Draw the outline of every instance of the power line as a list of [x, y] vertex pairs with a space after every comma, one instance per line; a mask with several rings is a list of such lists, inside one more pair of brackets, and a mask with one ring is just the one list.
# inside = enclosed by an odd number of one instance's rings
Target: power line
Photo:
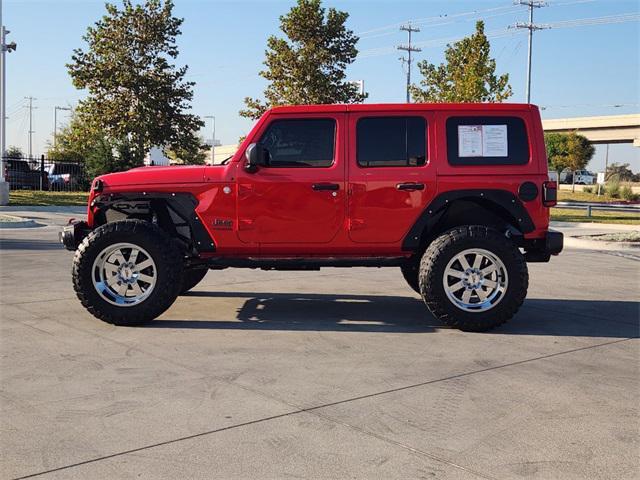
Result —
[[545, 26], [549, 28], [566, 28], [586, 26], [622, 23], [640, 20], [640, 13], [630, 12], [630, 13], [590, 18], [561, 21], [546, 24]]
[[[618, 15], [562, 21], [541, 25], [551, 29], [578, 27], [597, 25], [624, 23], [640, 20], [640, 14], [636, 13], [627, 13]], [[415, 46], [419, 46], [425, 48], [443, 45], [463, 39], [466, 35], [461, 34], [456, 36], [435, 38], [430, 40], [415, 43]], [[361, 59], [392, 54], [396, 51], [396, 47], [390, 46], [362, 50], [357, 57]], [[503, 28], [484, 33], [490, 39], [498, 38], [515, 35], [519, 32], [515, 29], [505, 29]], [[572, 2], [561, 5], [569, 5], [573, 3], [583, 3], [581, 2]]]
[[[406, 51], [408, 55], [408, 57], [406, 61], [407, 65], [407, 73], [406, 96], [406, 102], [410, 104], [410, 92], [411, 72], [412, 56], [412, 52], [419, 52], [423, 49], [412, 46], [412, 32], [420, 32], [420, 29], [411, 25], [411, 22], [406, 25], [402, 25], [400, 28], [401, 31], [406, 31], [408, 35], [408, 43], [405, 45], [401, 45], [397, 46], [397, 50]], [[402, 58], [404, 62], [404, 57], [402, 57]]]
[[551, 109], [556, 108], [591, 108], [595, 107], [602, 108], [615, 108], [632, 107], [636, 107], [640, 106], [640, 103], [616, 103], [612, 104], [577, 104], [555, 105], [548, 105], [540, 106], [541, 110]]
[[509, 6], [495, 7], [482, 10], [474, 10], [453, 14], [443, 14], [436, 16], [413, 19], [402, 22], [394, 23], [369, 30], [357, 33], [360, 38], [366, 37], [369, 34], [387, 30], [395, 30], [402, 26], [407, 24], [418, 25], [425, 25], [430, 23], [447, 19], [476, 15], [483, 13], [504, 10], [517, 10], [511, 5]]
[[[441, 37], [425, 41], [417, 42], [413, 43], [414, 46], [424, 48], [438, 46], [458, 41], [466, 37], [464, 34], [447, 37]], [[396, 47], [381, 47], [364, 50], [358, 55], [358, 58], [365, 58], [386, 55], [393, 53], [397, 50]], [[518, 32], [502, 28], [484, 33], [490, 39], [495, 38], [499, 38], [507, 36], [512, 36], [518, 33]]]
[[[485, 15], [481, 14], [475, 15], [469, 18], [462, 18], [449, 21], [447, 19], [452, 17], [444, 16], [440, 20], [446, 20], [436, 23], [428, 23], [424, 22], [416, 23], [412, 21], [411, 25], [418, 25], [427, 26], [431, 29], [438, 27], [452, 25], [462, 22], [465, 22], [477, 20], [485, 20], [501, 16], [514, 14], [517, 11], [512, 7], [508, 7], [513, 9], [508, 11], [489, 15]], [[369, 34], [359, 38], [362, 40], [369, 40], [395, 34], [397, 30], [393, 30], [389, 31], [383, 31], [379, 33], [375, 33]], [[474, 12], [475, 13], [479, 13], [482, 11]]]
[[[412, 19], [394, 23], [359, 32], [356, 34], [360, 39], [373, 38], [394, 34], [397, 29], [401, 26], [408, 23], [418, 26], [423, 25], [436, 26], [453, 24], [461, 20], [466, 21], [463, 17], [473, 16], [484, 19], [515, 13], [518, 9], [519, 5], [509, 5], [505, 6], [462, 12], [451, 14], [446, 13], [435, 16]], [[551, 7], [559, 7], [587, 3], [592, 3], [598, 0], [573, 0], [558, 3], [551, 1], [546, 3]], [[431, 23], [450, 19], [457, 19], [444, 23]], [[492, 15], [482, 15], [490, 12], [502, 12]], [[378, 33], [391, 30], [385, 33]]]

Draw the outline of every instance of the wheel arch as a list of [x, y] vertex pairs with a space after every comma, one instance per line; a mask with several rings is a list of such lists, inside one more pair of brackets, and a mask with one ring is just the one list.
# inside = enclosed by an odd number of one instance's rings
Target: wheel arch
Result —
[[190, 193], [123, 192], [114, 194], [103, 194], [97, 197], [92, 204], [94, 211], [94, 227], [124, 219], [138, 219], [148, 221], [157, 225], [180, 243], [185, 251], [192, 255], [196, 255], [200, 253], [215, 252], [215, 243], [204, 227], [195, 210], [199, 201]]
[[429, 242], [446, 230], [463, 225], [482, 225], [495, 228], [500, 231], [509, 231], [511, 235], [521, 236], [534, 230], [535, 226], [525, 207], [516, 195], [506, 190], [458, 190], [439, 194], [423, 211], [405, 237], [402, 246], [405, 251], [419, 252], [425, 249]]

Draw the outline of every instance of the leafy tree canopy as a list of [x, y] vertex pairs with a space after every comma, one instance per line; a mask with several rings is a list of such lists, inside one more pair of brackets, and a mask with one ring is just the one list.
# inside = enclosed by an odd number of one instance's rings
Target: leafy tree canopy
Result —
[[595, 153], [595, 149], [583, 135], [572, 132], [567, 134], [563, 133], [548, 133], [544, 135], [549, 165], [549, 169], [559, 172], [567, 168], [573, 171], [584, 169]]
[[622, 163], [613, 163], [608, 166], [606, 174], [606, 179], [616, 176], [622, 181], [630, 181], [635, 182], [640, 181], [640, 174], [634, 174], [630, 167], [629, 163], [620, 164]]
[[358, 52], [355, 46], [358, 40], [352, 31], [344, 27], [349, 14], [332, 8], [326, 10], [322, 6], [321, 0], [298, 0], [297, 4], [285, 15], [280, 17], [280, 28], [287, 38], [269, 37], [267, 43], [266, 58], [264, 62], [266, 68], [259, 74], [269, 82], [264, 92], [264, 101], [249, 97], [245, 98], [246, 109], [240, 111], [240, 115], [254, 119], [258, 118], [270, 107], [282, 105], [342, 103], [351, 103], [363, 101], [366, 96], [359, 93], [356, 85], [345, 81], [347, 66], [354, 61]]
[[89, 176], [97, 176], [102, 174], [116, 172], [143, 165], [143, 160], [133, 153], [128, 138], [120, 139], [115, 139], [103, 131], [88, 123], [81, 112], [76, 112], [68, 125], [61, 130], [57, 136], [56, 146], [49, 149], [47, 155], [50, 160], [57, 161], [84, 161]]
[[511, 96], [513, 92], [508, 82], [509, 78], [508, 74], [496, 75], [496, 60], [490, 57], [490, 43], [484, 32], [484, 22], [479, 20], [476, 24], [476, 32], [472, 35], [447, 46], [445, 53], [446, 62], [437, 66], [425, 60], [418, 63], [418, 67], [423, 78], [420, 82], [420, 86], [412, 85], [409, 90], [415, 102], [439, 103], [446, 102], [502, 102]]
[[10, 146], [4, 151], [4, 156], [8, 158], [20, 158], [24, 157], [24, 154], [20, 148], [16, 146]]
[[138, 4], [128, 0], [123, 0], [123, 6], [121, 10], [112, 4], [106, 4], [106, 14], [90, 28], [83, 38], [87, 43], [87, 50], [76, 49], [67, 67], [76, 88], [88, 90], [87, 98], [81, 101], [77, 109], [83, 126], [112, 146], [126, 144], [134, 163], [140, 163], [151, 146], [156, 145], [192, 151], [197, 150], [196, 133], [204, 124], [197, 116], [188, 113], [193, 95], [193, 82], [184, 81], [188, 66], [178, 68], [170, 62], [179, 56], [176, 41], [183, 20], [173, 16], [173, 1], [147, 0]]

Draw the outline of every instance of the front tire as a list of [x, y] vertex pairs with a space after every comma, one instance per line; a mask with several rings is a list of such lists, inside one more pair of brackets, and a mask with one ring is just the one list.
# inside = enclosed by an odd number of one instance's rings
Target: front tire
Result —
[[189, 291], [200, 283], [204, 278], [208, 272], [208, 268], [197, 268], [192, 269], [184, 269], [180, 293], [181, 295]]
[[514, 316], [525, 299], [528, 287], [528, 270], [523, 256], [514, 243], [496, 230], [485, 226], [461, 226], [447, 231], [433, 241], [427, 249], [421, 261], [419, 278], [420, 284], [420, 292], [427, 307], [436, 318], [447, 325], [467, 331], [485, 331], [503, 324]]
[[403, 276], [409, 287], [413, 289], [416, 293], [420, 294], [419, 277], [419, 259], [412, 257], [408, 262], [400, 267]]
[[181, 284], [183, 266], [182, 255], [172, 238], [157, 226], [145, 221], [128, 219], [103, 225], [92, 232], [82, 241], [75, 253], [72, 272], [74, 288], [81, 303], [92, 315], [105, 322], [116, 325], [137, 325], [155, 319], [171, 306], [177, 297]]

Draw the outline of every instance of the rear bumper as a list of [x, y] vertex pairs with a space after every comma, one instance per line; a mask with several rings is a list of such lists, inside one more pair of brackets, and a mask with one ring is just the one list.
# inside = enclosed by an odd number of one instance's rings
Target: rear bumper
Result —
[[525, 246], [525, 260], [528, 262], [549, 262], [551, 255], [558, 255], [563, 249], [563, 233], [549, 229], [544, 238], [535, 240], [530, 246]]
[[545, 239], [545, 250], [552, 255], [556, 255], [560, 253], [563, 249], [563, 233], [553, 230], [549, 230]]
[[74, 251], [76, 250], [78, 246], [91, 230], [86, 222], [73, 219], [69, 221], [68, 225], [64, 226], [59, 233], [59, 241], [67, 250]]

